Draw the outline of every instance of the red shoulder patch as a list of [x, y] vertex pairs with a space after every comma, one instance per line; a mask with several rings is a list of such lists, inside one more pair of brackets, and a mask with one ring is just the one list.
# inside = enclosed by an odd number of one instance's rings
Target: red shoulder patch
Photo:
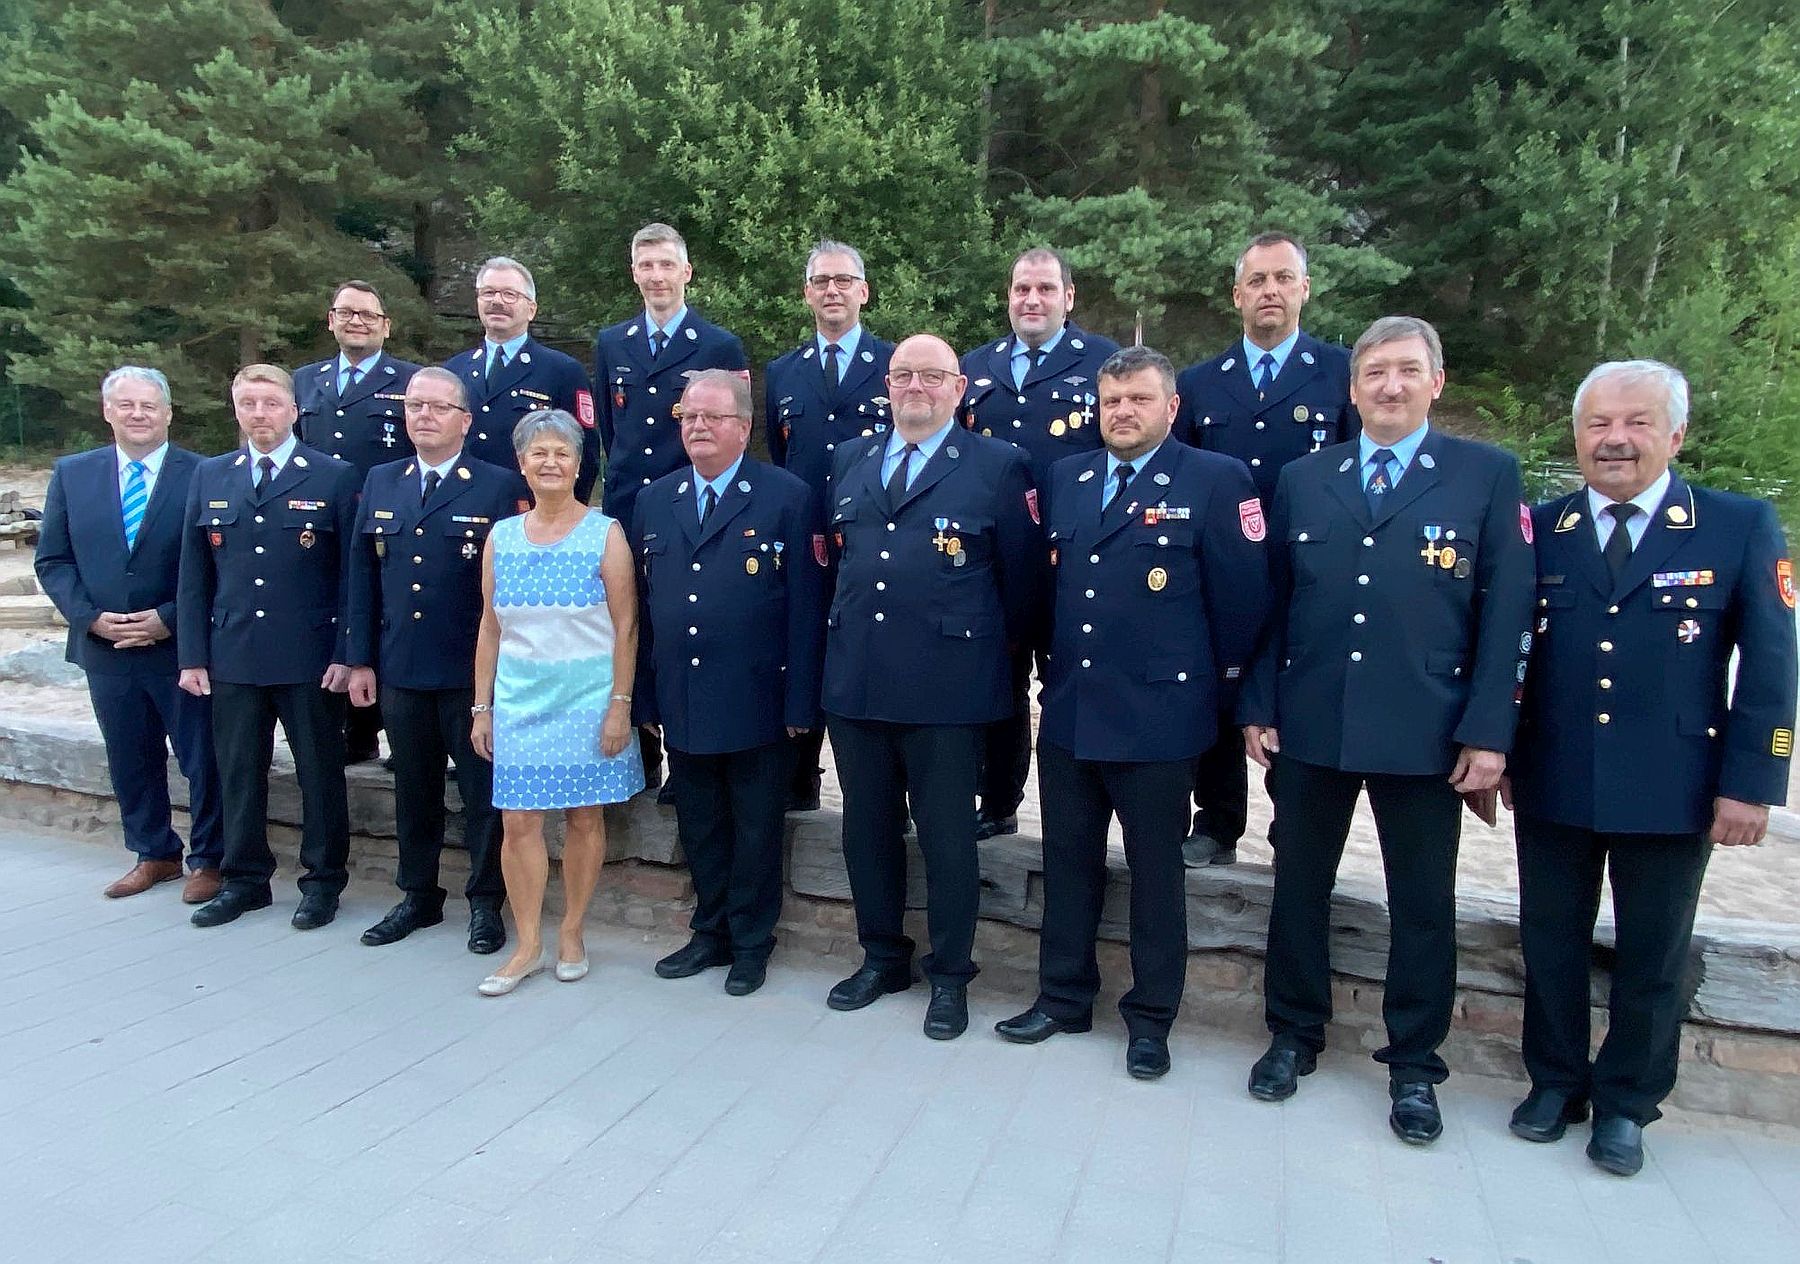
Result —
[[596, 424], [596, 412], [593, 397], [590, 391], [585, 389], [581, 389], [576, 392], [576, 415], [581, 425], [590, 429], [594, 428]]
[[1528, 545], [1534, 543], [1534, 535], [1531, 515], [1529, 507], [1521, 501], [1519, 505], [1519, 519], [1521, 534], [1524, 540]]
[[1796, 589], [1792, 562], [1788, 559], [1779, 559], [1776, 564], [1776, 574], [1778, 590], [1785, 605], [1793, 610], [1796, 605]]
[[816, 533], [811, 536], [813, 557], [818, 566], [822, 568], [829, 568], [829, 557], [826, 536], [822, 533]]
[[1041, 525], [1041, 521], [1037, 489], [1033, 488], [1026, 491], [1025, 496], [1025, 504], [1035, 525]]
[[1266, 536], [1266, 522], [1259, 498], [1253, 497], [1242, 502], [1238, 505], [1241, 528], [1245, 538], [1253, 542], [1262, 542]]

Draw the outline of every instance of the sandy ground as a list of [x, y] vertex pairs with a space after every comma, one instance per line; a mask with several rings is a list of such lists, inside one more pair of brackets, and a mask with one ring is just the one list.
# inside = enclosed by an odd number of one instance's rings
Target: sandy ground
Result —
[[[1800, 827], [1793, 816], [1783, 814], [1767, 843], [1752, 849], [1715, 849], [1702, 895], [1702, 916], [1786, 923], [1800, 923]], [[1516, 891], [1517, 879], [1510, 819], [1503, 809], [1497, 827], [1489, 827], [1465, 812], [1459, 861], [1459, 888], [1469, 892], [1508, 893]], [[53, 713], [74, 722], [92, 723], [84, 690], [31, 690], [29, 700], [17, 685], [5, 685], [0, 705], [15, 706], [28, 701], [35, 714]], [[1340, 872], [1379, 881], [1382, 871], [1372, 817], [1364, 800], [1356, 815]], [[1268, 864], [1267, 826], [1272, 812], [1259, 775], [1251, 778], [1249, 829], [1239, 848], [1240, 863]], [[48, 471], [0, 466], [0, 490], [19, 489], [28, 505], [40, 508]], [[40, 641], [61, 641], [61, 629], [0, 629], [0, 654]], [[32, 554], [0, 545], [0, 582], [31, 572]], [[1019, 814], [1021, 832], [1036, 835], [1041, 828], [1034, 769], [1033, 779]], [[841, 804], [834, 771], [828, 766], [822, 801], [829, 808]], [[1800, 766], [1797, 762], [1787, 802], [1800, 808]]]

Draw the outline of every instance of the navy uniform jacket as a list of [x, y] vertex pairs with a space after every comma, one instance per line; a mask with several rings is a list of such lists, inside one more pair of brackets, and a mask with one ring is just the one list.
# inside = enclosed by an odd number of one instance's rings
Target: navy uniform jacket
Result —
[[1042, 589], [1043, 541], [1036, 499], [1024, 454], [1001, 442], [952, 428], [897, 506], [889, 503], [881, 472], [888, 435], [838, 448], [832, 487], [831, 529], [840, 567], [827, 623], [822, 709], [845, 718], [908, 724], [986, 724], [1013, 714], [1008, 645], [1031, 642]]
[[1011, 332], [962, 356], [961, 371], [969, 379], [959, 414], [966, 428], [1018, 446], [1027, 454], [1034, 486], [1048, 487], [1050, 466], [1068, 456], [1100, 448], [1097, 384], [1098, 370], [1119, 348], [1117, 343], [1068, 323], [1057, 346], [1036, 368], [1028, 371], [1020, 388], [1014, 389], [1011, 362], [1014, 338]]
[[575, 490], [578, 500], [587, 501], [597, 475], [599, 454], [594, 399], [586, 373], [578, 361], [527, 336], [517, 355], [490, 380], [485, 376], [486, 342], [452, 358], [443, 366], [461, 377], [470, 400], [472, 423], [465, 440], [466, 450], [473, 458], [507, 469], [518, 469], [518, 459], [513, 447], [513, 427], [527, 412], [558, 408], [572, 414], [582, 426], [584, 442]]
[[406, 431], [403, 405], [405, 389], [419, 366], [393, 357], [382, 351], [376, 364], [341, 398], [338, 393], [338, 357], [304, 366], [294, 373], [294, 395], [299, 414], [296, 429], [301, 442], [356, 467], [360, 477], [376, 466], [412, 455], [414, 449]]
[[643, 487], [688, 464], [674, 412], [689, 377], [703, 370], [720, 369], [742, 373], [748, 381], [748, 362], [739, 337], [707, 321], [690, 309], [660, 357], [652, 357], [644, 313], [599, 331], [595, 343], [595, 382], [600, 392], [598, 414], [599, 436], [607, 458], [602, 503], [605, 512], [625, 525], [633, 520], [633, 501]]
[[275, 685], [319, 682], [329, 664], [347, 662], [347, 562], [359, 484], [354, 468], [298, 443], [286, 464], [261, 493], [252, 490], [253, 462], [248, 448], [203, 460], [192, 478], [186, 506], [178, 598], [178, 661], [181, 668], [207, 668], [214, 680], [245, 685]]
[[1432, 428], [1373, 522], [1363, 495], [1358, 444], [1339, 445], [1297, 459], [1283, 470], [1270, 516], [1272, 616], [1239, 703], [1239, 723], [1278, 727], [1282, 753], [1307, 763], [1351, 772], [1448, 775], [1462, 746], [1508, 752], [1517, 719], [1517, 686], [1524, 673], [1522, 639], [1530, 627], [1534, 556], [1525, 536], [1518, 463], [1508, 452]]
[[[1785, 802], [1796, 704], [1796, 652], [1791, 565], [1776, 514], [1765, 501], [1700, 488], [1672, 478], [1659, 512], [1652, 517], [1616, 588], [1598, 545], [1585, 491], [1538, 506], [1533, 513], [1537, 555], [1537, 619], [1511, 776], [1517, 811], [1557, 823], [1609, 833], [1695, 833], [1710, 828], [1715, 795], [1765, 805]], [[1734, 648], [1741, 654], [1735, 689], [1727, 705], [1729, 661]]]
[[891, 422], [885, 376], [895, 344], [871, 336], [864, 328], [854, 357], [845, 367], [841, 382], [829, 387], [820, 364], [815, 338], [768, 364], [765, 375], [765, 421], [770, 461], [802, 479], [811, 491], [809, 530], [821, 534], [826, 524], [826, 497], [836, 446], [851, 440], [885, 434]]
[[1055, 579], [1052, 647], [1044, 675], [1040, 736], [1083, 759], [1144, 762], [1194, 758], [1214, 745], [1221, 700], [1234, 696], [1267, 612], [1268, 582], [1263, 511], [1246, 468], [1236, 460], [1165, 441], [1128, 484], [1123, 501], [1101, 514], [1107, 463], [1105, 452], [1065, 459], [1053, 468], [1048, 507], [1050, 558]]
[[358, 506], [349, 568], [349, 665], [375, 668], [380, 684], [415, 690], [472, 689], [475, 645], [484, 606], [481, 590], [481, 556], [493, 524], [529, 509], [530, 496], [520, 472], [475, 460], [465, 450], [422, 508], [420, 476], [416, 459], [382, 464], [368, 474]]
[[102, 611], [125, 613], [154, 608], [172, 634], [177, 630], [176, 597], [184, 510], [190, 479], [203, 458], [171, 444], [165, 455], [132, 550], [126, 551], [116, 447], [111, 445], [58, 459], [50, 479], [34, 565], [40, 584], [69, 624], [66, 659], [87, 671], [107, 675], [173, 675], [178, 669], [174, 636], [150, 646], [121, 650], [87, 630]]
[[1294, 458], [1358, 437], [1362, 424], [1349, 398], [1349, 355], [1344, 348], [1322, 342], [1302, 331], [1281, 372], [1262, 393], [1255, 389], [1240, 337], [1218, 357], [1184, 369], [1177, 378], [1179, 401], [1173, 434], [1184, 443], [1233, 456], [1245, 462], [1266, 504], [1271, 502], [1281, 468]]
[[824, 573], [811, 554], [807, 521], [809, 494], [803, 482], [786, 472], [746, 457], [703, 528], [699, 523], [692, 466], [664, 476], [637, 497], [630, 537], [641, 568], [640, 671], [634, 691], [634, 722], [661, 725], [669, 747], [689, 754], [721, 754], [786, 741], [786, 727], [817, 728], [824, 607]]

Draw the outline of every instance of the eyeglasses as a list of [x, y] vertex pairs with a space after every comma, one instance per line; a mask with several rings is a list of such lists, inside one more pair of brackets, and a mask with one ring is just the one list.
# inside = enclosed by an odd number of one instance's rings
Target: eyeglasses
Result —
[[959, 376], [956, 371], [940, 369], [930, 369], [916, 370], [902, 368], [890, 370], [885, 377], [890, 387], [903, 388], [912, 384], [915, 379], [922, 385], [929, 389], [941, 388], [949, 379]]
[[467, 408], [446, 402], [415, 400], [404, 400], [403, 408], [406, 415], [413, 416], [428, 414], [437, 418], [445, 418], [459, 412], [467, 412]]
[[370, 325], [388, 319], [387, 314], [380, 312], [373, 312], [350, 308], [340, 307], [331, 307], [328, 313], [341, 323], [349, 323], [356, 322]]
[[807, 278], [807, 285], [816, 290], [826, 290], [832, 288], [847, 290], [851, 288], [857, 283], [863, 281], [863, 277], [847, 274], [820, 274]]
[[685, 429], [696, 428], [710, 429], [716, 426], [742, 419], [736, 414], [722, 414], [684, 410], [679, 419], [681, 427]]
[[519, 290], [510, 288], [481, 288], [476, 291], [477, 298], [483, 302], [498, 301], [511, 305], [531, 296]]

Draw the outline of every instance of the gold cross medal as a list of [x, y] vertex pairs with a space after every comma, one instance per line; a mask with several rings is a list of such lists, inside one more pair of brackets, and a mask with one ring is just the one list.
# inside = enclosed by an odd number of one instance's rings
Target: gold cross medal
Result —
[[1161, 567], [1155, 567], [1148, 572], [1147, 579], [1147, 586], [1153, 592], [1160, 592], [1165, 588], [1168, 581], [1167, 571]]
[[[1443, 536], [1443, 527], [1435, 524], [1424, 524], [1420, 530], [1427, 543], [1419, 554], [1428, 566], [1441, 565], [1447, 568], [1454, 565], [1454, 550], [1448, 550], [1439, 547], [1437, 543]], [[1442, 555], [1447, 551], [1451, 554], [1451, 559], [1448, 563], [1441, 561]]]

